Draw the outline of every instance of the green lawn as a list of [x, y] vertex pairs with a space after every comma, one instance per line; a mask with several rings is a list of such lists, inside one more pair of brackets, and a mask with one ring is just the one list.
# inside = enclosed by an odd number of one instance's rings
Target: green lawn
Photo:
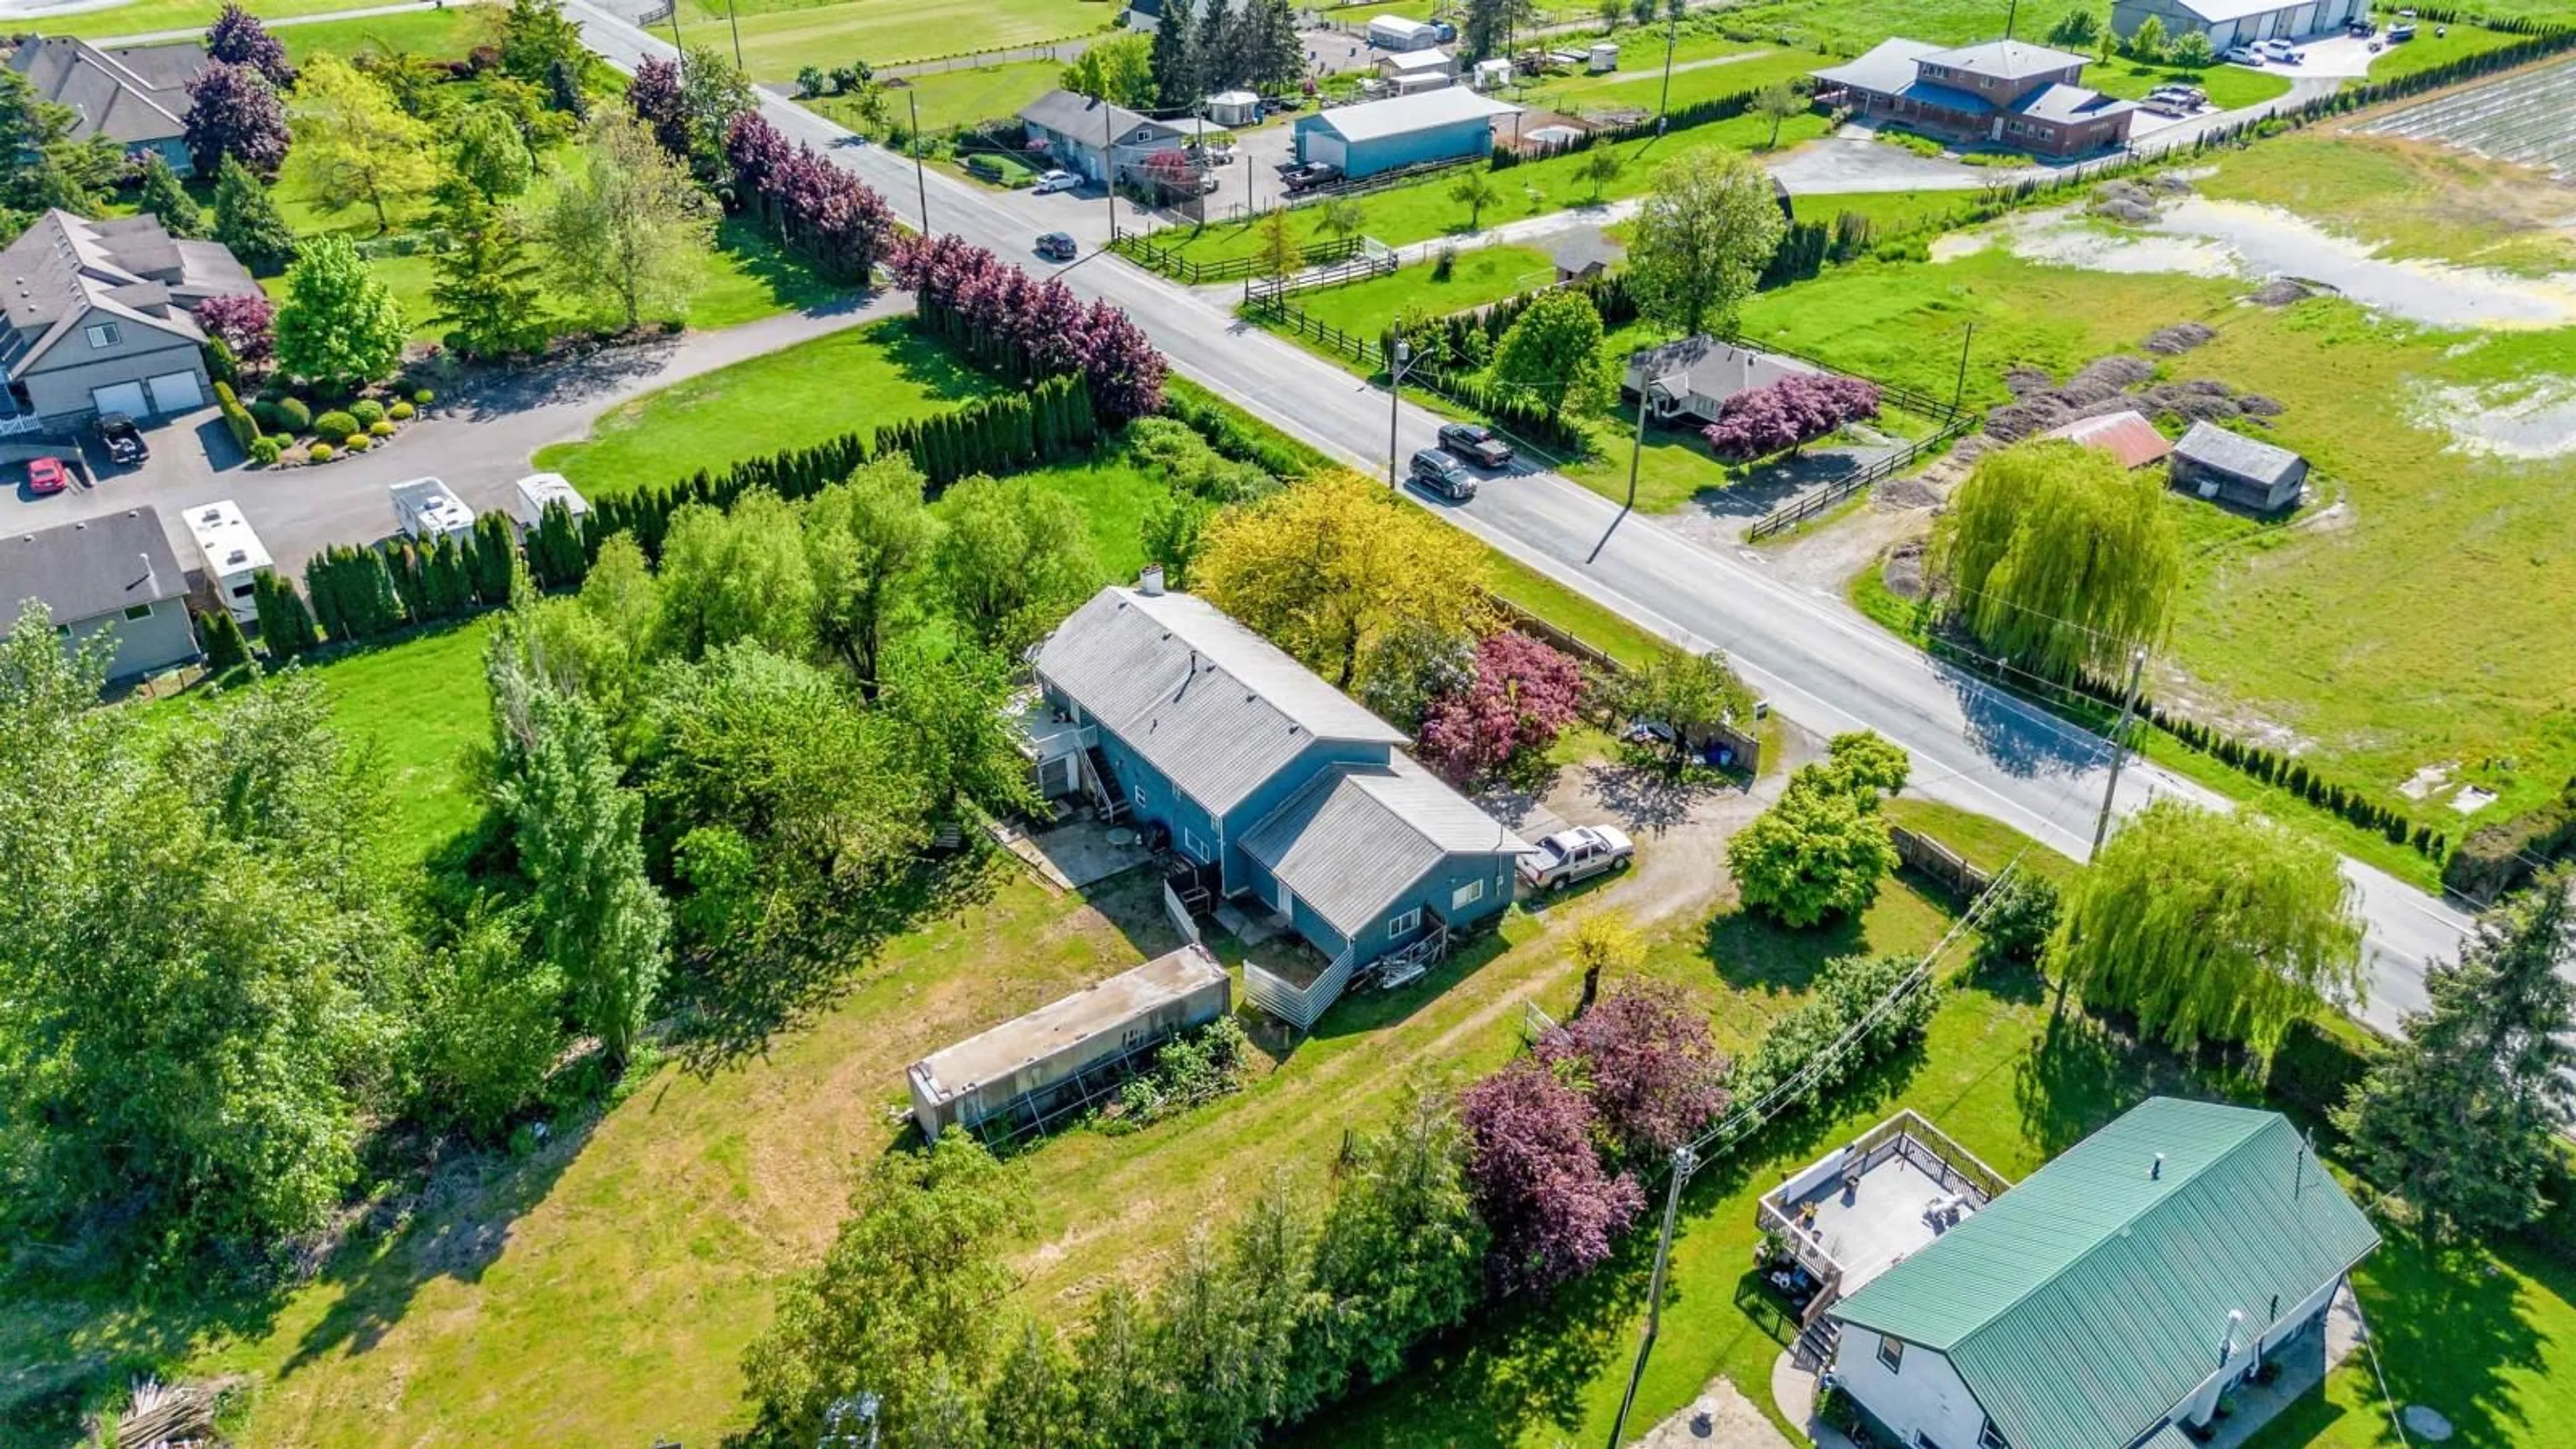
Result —
[[[724, 5], [706, 0], [682, 0], [681, 31], [685, 44], [735, 54], [735, 25], [739, 27], [741, 64], [755, 80], [791, 82], [802, 67], [831, 68], [863, 62], [878, 66], [1056, 41], [1107, 29], [1118, 12], [1105, 0], [989, 0], [970, 6], [923, 6], [915, 0], [852, 0], [815, 4], [758, 0], [740, 6], [730, 23]], [[655, 29], [667, 39], [668, 22]]]
[[354, 746], [371, 751], [391, 810], [388, 834], [395, 849], [406, 860], [429, 856], [477, 817], [482, 806], [463, 769], [469, 747], [489, 741], [491, 725], [482, 659], [489, 621], [475, 620], [417, 634], [331, 659], [317, 666], [337, 727]]
[[1553, 283], [1555, 272], [1546, 253], [1524, 247], [1485, 247], [1459, 251], [1446, 281], [1434, 280], [1435, 262], [1415, 263], [1389, 274], [1349, 285], [1293, 294], [1292, 301], [1317, 319], [1374, 340], [1405, 311], [1425, 311], [1438, 316], [1465, 311]]
[[[1389, 245], [1402, 245], [1469, 231], [1469, 209], [1448, 196], [1459, 175], [1452, 171], [1358, 198], [1367, 216], [1365, 234]], [[1770, 121], [1750, 115], [1618, 145], [1626, 169], [1598, 191], [1604, 202], [1645, 193], [1651, 186], [1654, 168], [1669, 157], [1712, 145], [1754, 150], [1768, 140]], [[1483, 209], [1479, 224], [1486, 228], [1594, 201], [1595, 187], [1576, 173], [1583, 156], [1566, 155], [1492, 172], [1503, 199]], [[1155, 234], [1156, 243], [1201, 261], [1257, 254], [1262, 239], [1259, 221], [1172, 228]], [[1302, 206], [1289, 211], [1292, 239], [1301, 246], [1326, 239], [1320, 231], [1321, 206]], [[1825, 118], [1809, 114], [1790, 119], [1780, 133], [1783, 150], [1823, 135]]]
[[[2369, 79], [2384, 81], [2513, 44], [2519, 37], [2469, 24], [2449, 24], [2447, 35], [2437, 35], [2431, 22], [2420, 23], [2416, 40], [2390, 46], [2372, 63]], [[2546, 18], [2561, 25], [2576, 22], [2576, 10], [2563, 3], [2549, 5]], [[2509, 0], [2502, 14], [2512, 12], [2514, 0]], [[2382, 23], [2389, 23], [2389, 16], [2381, 14]]]
[[[282, 27], [275, 32], [285, 45], [292, 60], [299, 64], [315, 54], [328, 52], [348, 56], [370, 53], [405, 53], [426, 60], [463, 59], [476, 44], [488, 43], [497, 16], [482, 5], [463, 5], [441, 10], [406, 12]], [[328, 8], [360, 8], [342, 5]]]
[[[935, 72], [911, 77], [905, 86], [885, 91], [888, 116], [897, 124], [910, 124], [907, 98], [918, 107], [920, 129], [925, 133], [937, 133], [988, 120], [1015, 116], [1023, 106], [1057, 85], [1065, 66], [1053, 60], [1033, 60], [979, 68]], [[857, 129], [870, 130], [845, 98], [835, 98], [818, 103], [823, 112]]]
[[[210, 25], [222, 10], [222, 0], [135, 0], [131, 3], [35, 18], [43, 33], [100, 38], [154, 33]], [[269, 20], [359, 8], [350, 0], [252, 0], [248, 7], [254, 14]]]
[[935, 412], [992, 390], [993, 385], [954, 360], [942, 345], [917, 335], [907, 320], [897, 319], [828, 336], [698, 377], [623, 405], [600, 418], [586, 440], [547, 446], [535, 454], [536, 467], [564, 473], [588, 495], [608, 496], [762, 454], [815, 444], [852, 430], [871, 432], [880, 425]]
[[1792, 212], [1797, 221], [1832, 225], [1840, 214], [1849, 213], [1866, 219], [1880, 238], [1890, 238], [1928, 230], [1946, 230], [1974, 204], [1978, 193], [1949, 190], [1864, 193], [1824, 193], [1792, 196]]
[[2114, 98], [2141, 99], [2158, 86], [2180, 83], [2198, 86], [2206, 91], [2212, 104], [2225, 111], [2267, 102], [2289, 92], [2289, 79], [2271, 71], [2231, 65], [2216, 65], [2197, 71], [2144, 64], [2116, 58], [2108, 62], [2091, 64], [2084, 70], [2082, 84]]
[[1577, 115], [1613, 111], [1654, 111], [1661, 103], [1677, 109], [1706, 100], [1756, 90], [1782, 80], [1799, 78], [1836, 61], [1811, 49], [1746, 43], [1709, 34], [1685, 35], [1676, 48], [1667, 104], [1662, 30], [1645, 33], [1623, 30], [1611, 40], [1621, 46], [1620, 69], [1606, 73], [1544, 78], [1520, 93], [1525, 103]]

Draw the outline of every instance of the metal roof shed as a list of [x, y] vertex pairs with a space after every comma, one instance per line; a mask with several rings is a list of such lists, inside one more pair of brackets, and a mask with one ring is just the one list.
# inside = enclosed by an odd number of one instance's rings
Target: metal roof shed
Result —
[[906, 1070], [914, 1115], [925, 1135], [934, 1137], [951, 1125], [973, 1128], [993, 1118], [1011, 1116], [1015, 1127], [1030, 1125], [1083, 1099], [1087, 1091], [1112, 1089], [1126, 1062], [1180, 1032], [1222, 1016], [1231, 1004], [1230, 979], [1224, 967], [1201, 945], [1193, 943], [924, 1057]]
[[1335, 165], [1348, 177], [1358, 178], [1406, 167], [1476, 157], [1491, 152], [1495, 117], [1518, 113], [1521, 108], [1463, 88], [1452, 86], [1375, 102], [1336, 108], [1297, 120], [1296, 138], [1300, 160]]
[[2174, 447], [2170, 462], [2173, 485], [2198, 496], [2261, 512], [2273, 512], [2298, 503], [2309, 467], [2305, 459], [2295, 452], [2204, 422], [2196, 422]]

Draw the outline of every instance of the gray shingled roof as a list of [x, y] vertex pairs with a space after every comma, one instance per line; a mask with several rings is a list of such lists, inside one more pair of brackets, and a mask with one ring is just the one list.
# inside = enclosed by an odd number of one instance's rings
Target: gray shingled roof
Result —
[[1410, 758], [1398, 752], [1389, 768], [1338, 766], [1321, 773], [1243, 838], [1243, 849], [1347, 937], [1367, 927], [1447, 855], [1488, 853], [1518, 856], [1532, 847]]
[[76, 140], [102, 136], [126, 145], [179, 138], [184, 132], [183, 118], [191, 102], [186, 86], [211, 63], [203, 47], [195, 41], [103, 49], [73, 36], [43, 37], [17, 47], [9, 63], [27, 77], [37, 95], [72, 109], [79, 119], [72, 133]]
[[2138, 109], [2134, 102], [2114, 99], [2087, 88], [2054, 83], [2017, 100], [2010, 108], [2017, 114], [2032, 119], [2062, 124], [2096, 120]]
[[1184, 593], [1149, 594], [1113, 586], [1103, 590], [1065, 621], [1039, 650], [1037, 671], [1199, 803], [1219, 813], [1229, 810], [1317, 739], [1401, 745], [1404, 734], [1347, 698], [1280, 650], [1207, 603]]
[[121, 612], [124, 608], [184, 596], [187, 581], [156, 510], [150, 506], [61, 525], [31, 533], [0, 536], [0, 620], [13, 625], [29, 598], [43, 601], [56, 623], [66, 625]]
[[2016, 40], [1998, 40], [1952, 49], [1930, 51], [1917, 57], [1920, 61], [1999, 79], [2015, 80], [2087, 63], [2088, 57]]
[[149, 215], [94, 222], [55, 208], [41, 215], [0, 254], [0, 308], [11, 334], [0, 348], [0, 361], [14, 374], [27, 368], [95, 309], [131, 323], [202, 343], [204, 335], [184, 308], [213, 295], [258, 293], [260, 287], [226, 249], [217, 243], [174, 239]]
[[1137, 127], [1152, 128], [1148, 138], [1178, 136], [1172, 127], [1119, 105], [1108, 104], [1105, 126], [1101, 103], [1064, 89], [1054, 89], [1037, 98], [1019, 111], [1021, 120], [1095, 147], [1108, 138], [1127, 145]]
[[2266, 485], [2280, 482], [2303, 461], [2298, 453], [2204, 422], [2196, 422], [2175, 446], [2173, 455], [2197, 465]]
[[1940, 48], [1929, 43], [1901, 38], [1892, 38], [1881, 42], [1863, 55], [1838, 65], [1819, 69], [1811, 73], [1818, 80], [1882, 94], [1895, 94], [1916, 80], [1916, 60], [1926, 55], [1937, 53]]

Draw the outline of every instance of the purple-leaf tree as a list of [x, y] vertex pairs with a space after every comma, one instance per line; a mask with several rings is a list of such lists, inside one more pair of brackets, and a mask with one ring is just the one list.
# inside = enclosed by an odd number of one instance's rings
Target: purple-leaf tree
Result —
[[285, 107], [268, 79], [252, 66], [213, 62], [190, 85], [191, 103], [183, 122], [183, 139], [198, 175], [215, 176], [224, 157], [232, 156], [262, 181], [273, 180], [287, 155], [290, 139]]
[[1540, 641], [1515, 631], [1505, 630], [1486, 636], [1476, 646], [1473, 676], [1463, 689], [1435, 698], [1425, 711], [1420, 753], [1433, 768], [1461, 785], [1502, 771], [1525, 752], [1546, 750], [1579, 712], [1583, 681], [1577, 661]]
[[651, 128], [659, 144], [671, 155], [686, 160], [692, 149], [687, 124], [685, 92], [680, 68], [676, 60], [646, 59], [638, 65], [630, 81], [626, 99], [635, 116]]
[[1849, 423], [1877, 417], [1880, 401], [1878, 387], [1864, 380], [1830, 374], [1795, 374], [1770, 385], [1734, 395], [1722, 405], [1717, 421], [1702, 432], [1716, 454], [1730, 460], [1748, 460], [1794, 449], [1835, 432]]
[[1103, 426], [1111, 428], [1162, 410], [1166, 360], [1127, 314], [1104, 300], [1095, 300], [1086, 314], [1077, 354], [1094, 410]]
[[1643, 1206], [1643, 1192], [1635, 1177], [1608, 1175], [1590, 1138], [1595, 1114], [1589, 1102], [1536, 1059], [1524, 1056], [1464, 1091], [1460, 1115], [1469, 1132], [1469, 1179], [1476, 1206], [1493, 1234], [1487, 1269], [1498, 1293], [1543, 1292], [1609, 1258], [1615, 1235], [1636, 1219]]
[[193, 316], [210, 337], [222, 340], [244, 372], [252, 374], [265, 374], [274, 359], [274, 307], [269, 298], [256, 292], [215, 296], [197, 305]]
[[1662, 1158], [1708, 1124], [1725, 1108], [1727, 1061], [1714, 1044], [1705, 1015], [1691, 1008], [1678, 989], [1665, 983], [1629, 983], [1569, 1023], [1544, 1034], [1536, 1048], [1540, 1061], [1578, 1070], [1590, 1102], [1612, 1139], [1631, 1160]]
[[988, 252], [951, 235], [906, 238], [891, 245], [885, 262], [898, 284], [916, 293], [917, 313], [944, 336], [986, 362], [1015, 368], [1030, 378], [1077, 372], [1083, 375], [1096, 417], [1108, 428], [1161, 410], [1166, 360], [1124, 312], [1102, 300], [1082, 309], [1068, 290], [1051, 280], [1042, 284]]
[[228, 1], [207, 32], [205, 42], [207, 52], [215, 62], [249, 67], [261, 73], [273, 86], [281, 90], [292, 87], [297, 73], [282, 42], [258, 19], [238, 4]]

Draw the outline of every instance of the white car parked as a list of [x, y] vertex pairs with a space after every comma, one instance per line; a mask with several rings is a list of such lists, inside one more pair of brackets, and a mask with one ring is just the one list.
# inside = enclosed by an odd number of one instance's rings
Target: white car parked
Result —
[[2250, 66], [2260, 66], [2265, 63], [2265, 57], [2259, 52], [2246, 46], [2237, 46], [2225, 51], [2221, 58], [2228, 63]]
[[1081, 178], [1075, 174], [1066, 170], [1056, 169], [1043, 173], [1036, 182], [1033, 188], [1034, 193], [1042, 195], [1077, 189], [1081, 184]]
[[2294, 64], [2300, 60], [2301, 54], [2297, 47], [2287, 40], [2275, 38], [2261, 42], [2255, 47], [2266, 59], [2277, 63]]

